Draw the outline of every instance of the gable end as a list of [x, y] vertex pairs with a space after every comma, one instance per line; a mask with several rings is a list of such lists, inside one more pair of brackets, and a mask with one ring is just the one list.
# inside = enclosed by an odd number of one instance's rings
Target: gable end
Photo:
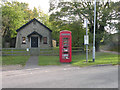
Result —
[[16, 32], [18, 32], [23, 28], [28, 25], [34, 21], [36, 21], [41, 25], [51, 32], [53, 31], [51, 30], [46, 26], [36, 19], [35, 18], [33, 19], [27, 23], [23, 25], [23, 26], [16, 30]]

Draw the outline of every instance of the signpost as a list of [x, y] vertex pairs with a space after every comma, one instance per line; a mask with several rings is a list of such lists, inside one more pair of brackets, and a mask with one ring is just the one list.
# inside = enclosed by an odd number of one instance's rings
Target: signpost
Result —
[[89, 43], [89, 36], [88, 35], [84, 35], [84, 45], [88, 45]]
[[95, 0], [94, 11], [94, 27], [93, 40], [93, 63], [95, 60], [95, 29], [96, 17], [96, 0]]
[[84, 45], [86, 45], [86, 62], [88, 62], [88, 49], [89, 39], [87, 27], [87, 18], [86, 21], [86, 35], [84, 35]]
[[89, 39], [88, 35], [84, 35], [84, 45], [86, 45], [86, 62], [88, 62], [88, 49]]

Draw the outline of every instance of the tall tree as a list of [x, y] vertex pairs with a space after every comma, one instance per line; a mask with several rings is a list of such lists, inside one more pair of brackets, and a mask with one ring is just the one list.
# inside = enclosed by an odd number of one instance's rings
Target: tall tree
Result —
[[39, 17], [39, 15], [38, 11], [36, 7], [34, 7], [33, 12], [33, 17], [35, 18]]
[[13, 37], [16, 37], [17, 32], [16, 31], [17, 29], [21, 27], [21, 26], [29, 21], [34, 18], [39, 17], [39, 14], [36, 8], [34, 7], [33, 11], [28, 8], [28, 4], [26, 3], [24, 3], [20, 2], [22, 3], [15, 1], [11, 1], [13, 2], [5, 2], [1, 5], [2, 13], [2, 25], [3, 23], [2, 28], [2, 35], [5, 39], [7, 41], [11, 41], [9, 40]]
[[24, 23], [24, 19], [23, 15], [24, 17], [24, 12], [21, 10], [21, 6], [19, 2], [11, 2], [11, 3], [9, 2], [5, 2], [2, 6], [2, 20], [3, 28], [2, 26], [3, 37], [7, 36], [5, 37], [8, 37], [6, 38], [15, 37], [16, 33], [16, 31], [14, 31]]
[[[54, 21], [58, 22], [62, 20], [64, 19], [62, 18], [68, 19], [64, 21], [68, 22], [70, 20], [70, 22], [73, 22], [79, 20], [82, 22], [84, 21], [84, 18], [87, 18], [89, 22], [89, 33], [92, 34], [93, 34], [94, 20], [94, 3], [92, 2], [64, 2], [64, 0], [59, 0], [59, 2], [57, 3], [53, 3], [56, 1], [51, 1], [50, 4], [51, 8], [50, 6], [51, 17]], [[112, 23], [111, 21], [115, 19], [118, 15], [118, 11], [117, 13], [115, 9], [116, 4], [117, 6], [118, 4], [111, 2], [111, 3], [107, 1], [108, 2], [97, 2], [96, 13], [96, 42], [95, 40], [96, 47], [96, 51], [99, 51], [100, 43], [100, 41], [106, 36], [104, 35], [108, 32], [105, 29], [105, 27], [109, 25], [109, 27]], [[75, 18], [73, 19], [69, 19], [71, 18], [69, 17]]]

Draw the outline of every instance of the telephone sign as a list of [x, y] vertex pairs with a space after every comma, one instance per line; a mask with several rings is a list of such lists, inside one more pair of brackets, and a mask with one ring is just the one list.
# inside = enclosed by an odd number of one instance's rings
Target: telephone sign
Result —
[[89, 36], [88, 35], [84, 35], [84, 45], [88, 45], [89, 43]]

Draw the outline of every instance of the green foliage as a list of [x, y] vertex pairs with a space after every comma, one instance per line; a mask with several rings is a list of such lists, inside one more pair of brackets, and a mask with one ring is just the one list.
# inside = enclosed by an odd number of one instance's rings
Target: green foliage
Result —
[[[79, 22], [78, 21], [82, 23], [84, 22], [84, 18], [87, 18], [89, 22], [88, 26], [89, 30], [89, 35], [92, 36], [91, 38], [90, 36], [90, 42], [92, 42], [93, 32], [94, 26], [94, 3], [92, 2], [73, 2], [75, 1], [68, 2], [64, 2], [64, 0], [61, 1], [59, 0], [58, 3], [55, 3], [56, 0], [50, 2], [51, 7], [50, 8], [51, 15], [50, 16], [50, 20], [54, 22], [59, 24], [60, 27], [63, 25], [64, 25], [63, 23], [69, 24], [70, 22], [70, 24], [75, 22]], [[115, 8], [120, 5], [117, 4], [120, 3], [120, 2], [115, 3], [113, 2], [97, 2], [96, 5], [96, 37], [95, 41], [96, 45], [96, 49], [98, 52], [99, 48], [100, 44], [101, 44], [101, 40], [106, 39], [104, 39], [107, 33], [107, 31], [105, 29], [106, 26], [109, 26], [109, 29], [113, 29], [113, 22], [112, 24], [111, 20], [116, 20], [118, 16], [119, 15], [117, 10]], [[78, 36], [74, 35], [74, 36], [79, 38]], [[57, 23], [59, 22], [63, 22], [61, 23]], [[82, 27], [81, 30], [83, 30]], [[82, 32], [81, 35], [83, 34]], [[60, 28], [58, 28], [60, 29], [62, 28]]]
[[24, 11], [22, 11], [23, 7], [21, 6], [28, 6], [24, 3], [14, 2], [9, 3], [11, 2], [5, 2], [3, 6], [2, 4], [2, 18], [3, 28], [2, 26], [3, 37], [7, 36], [8, 39], [12, 37], [15, 37], [17, 33], [16, 32], [17, 29], [24, 23], [25, 23], [24, 17], [22, 16], [25, 16]]
[[113, 34], [109, 35], [109, 39], [107, 40], [108, 41], [104, 43], [106, 44], [103, 43], [102, 49], [105, 50], [110, 51], [114, 51], [119, 52], [120, 45], [119, 44], [119, 38], [118, 40], [119, 34], [117, 33], [115, 34]]
[[37, 10], [38, 9], [34, 7], [33, 12], [33, 17], [35, 18], [39, 16], [39, 14]]
[[[38, 9], [39, 17], [37, 17], [39, 21], [48, 27], [51, 28], [51, 24], [49, 21], [49, 15], [45, 14], [39, 7]], [[53, 29], [51, 29], [51, 30], [52, 30]]]
[[72, 46], [77, 47], [84, 47], [84, 37], [86, 30], [83, 28], [81, 23], [79, 22], [75, 22], [71, 24], [70, 23], [69, 29], [71, 30], [72, 34]]
[[33, 10], [31, 10], [28, 8], [28, 4], [26, 3], [19, 2], [15, 1], [9, 2], [8, 1], [4, 2], [2, 5], [1, 3], [2, 15], [2, 24], [3, 22], [2, 29], [2, 35], [5, 39], [5, 41], [10, 42], [10, 39], [14, 37], [16, 37], [17, 33], [16, 30], [29, 21], [34, 18], [36, 18], [42, 22], [44, 24], [49, 27], [51, 26], [50, 22], [49, 21], [49, 17], [48, 15], [43, 13], [41, 9], [39, 7], [39, 11], [35, 6]]
[[[57, 40], [57, 43], [59, 43], [59, 37], [60, 31], [64, 30], [68, 30], [72, 32], [72, 46], [77, 46], [75, 47], [83, 46], [83, 40], [85, 32], [85, 30], [82, 26], [82, 23], [78, 20], [79, 21], [74, 21], [74, 17], [68, 17], [71, 19], [68, 21], [64, 20], [60, 20], [56, 19], [57, 17], [56, 15], [55, 17], [52, 13], [50, 16], [50, 19], [49, 19], [51, 23], [52, 27], [51, 28], [53, 32], [52, 33], [52, 37]], [[59, 17], [58, 13], [57, 12], [58, 17]]]

